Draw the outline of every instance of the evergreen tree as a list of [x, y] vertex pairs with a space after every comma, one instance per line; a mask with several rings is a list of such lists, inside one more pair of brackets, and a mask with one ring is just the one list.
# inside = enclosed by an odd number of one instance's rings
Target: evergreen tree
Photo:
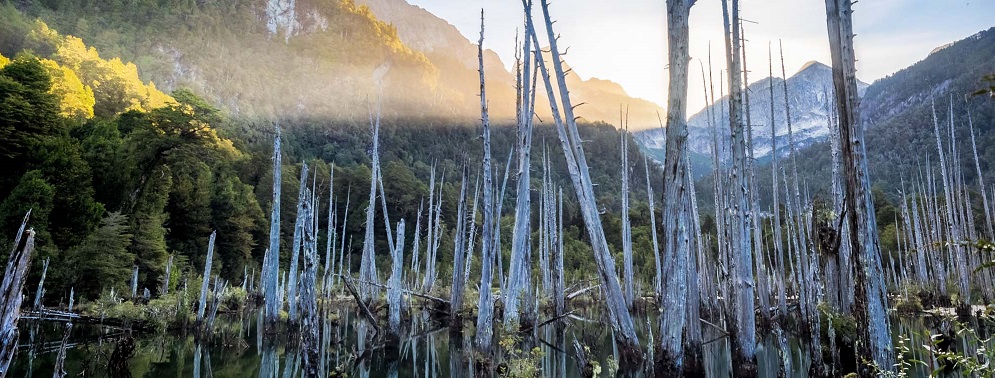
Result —
[[127, 217], [119, 212], [112, 212], [102, 219], [98, 228], [77, 248], [70, 253], [68, 261], [71, 268], [67, 281], [80, 297], [91, 299], [98, 297], [101, 292], [112, 287], [119, 292], [124, 292], [128, 287], [135, 255], [128, 250], [132, 242], [132, 236], [129, 232], [129, 221]]

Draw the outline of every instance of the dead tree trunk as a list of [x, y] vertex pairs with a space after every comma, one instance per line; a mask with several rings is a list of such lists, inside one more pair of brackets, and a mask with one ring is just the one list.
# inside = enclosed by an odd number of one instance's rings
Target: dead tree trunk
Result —
[[[530, 177], [532, 134], [533, 119], [530, 90], [532, 70], [532, 40], [526, 37], [521, 61], [522, 79], [518, 84], [518, 132], [516, 141], [518, 158], [516, 209], [507, 290], [505, 294], [504, 323], [506, 328], [515, 327], [519, 321], [519, 302], [523, 292], [530, 289], [527, 285], [528, 280], [524, 276], [530, 274], [531, 256], [529, 237], [531, 233], [531, 214]], [[525, 4], [527, 19], [531, 11], [531, 0]]]
[[43, 271], [37, 288], [33, 306], [34, 310], [40, 310], [42, 306], [42, 301], [45, 293], [44, 284], [48, 269], [50, 260], [49, 258], [46, 258], [43, 264]]
[[492, 267], [494, 254], [501, 252], [494, 250], [494, 201], [490, 126], [488, 112], [488, 103], [486, 97], [483, 55], [484, 27], [484, 14], [482, 9], [480, 39], [478, 43], [478, 58], [480, 81], [481, 115], [483, 134], [483, 188], [483, 213], [482, 236], [481, 277], [479, 288], [478, 314], [476, 328], [476, 344], [477, 350], [486, 355], [491, 350], [493, 331], [493, 315], [494, 307], [491, 290], [492, 286]]
[[289, 270], [290, 279], [287, 284], [288, 322], [291, 325], [296, 325], [298, 322], [297, 290], [299, 258], [304, 230], [306, 226], [304, 222], [309, 221], [304, 218], [304, 208], [309, 200], [307, 197], [308, 189], [307, 189], [308, 167], [307, 162], [302, 162], [297, 212], [291, 250], [291, 258]]
[[644, 154], [644, 165], [646, 169], [646, 183], [651, 224], [651, 228], [655, 268], [656, 272], [654, 292], [659, 303], [663, 297], [663, 283], [662, 285], [663, 276], [661, 254], [659, 247], [655, 209], [655, 205], [654, 194], [650, 179], [650, 167], [648, 164], [648, 158]]
[[748, 194], [749, 182], [747, 174], [745, 134], [742, 107], [742, 94], [743, 90], [741, 60], [739, 0], [732, 0], [732, 7], [728, 10], [728, 0], [722, 0], [723, 10], [730, 96], [729, 107], [732, 158], [733, 162], [729, 178], [732, 190], [730, 194], [734, 221], [731, 231], [732, 239], [730, 265], [733, 276], [733, 284], [730, 305], [730, 331], [732, 343], [733, 363], [736, 376], [752, 376], [756, 374], [755, 341], [755, 319], [753, 265], [751, 222], [752, 213]]
[[402, 218], [397, 225], [397, 244], [393, 251], [392, 258], [392, 273], [388, 281], [388, 301], [389, 311], [388, 322], [390, 334], [398, 340], [401, 338], [401, 318], [403, 310], [402, 289], [403, 254], [404, 242], [405, 222]]
[[280, 130], [277, 125], [274, 141], [273, 164], [273, 195], [270, 224], [269, 247], [264, 257], [261, 280], [265, 297], [265, 317], [266, 329], [270, 331], [275, 330], [276, 323], [279, 316], [280, 303], [278, 303], [279, 258], [280, 252], [280, 206], [282, 173], [282, 159], [280, 150], [281, 140]]
[[620, 131], [620, 138], [622, 181], [622, 207], [621, 211], [622, 229], [623, 259], [623, 266], [625, 285], [625, 290], [624, 294], [627, 307], [631, 309], [633, 304], [634, 295], [633, 290], [634, 273], [632, 243], [632, 234], [629, 213], [630, 186], [629, 179], [628, 144], [627, 126], [620, 125], [620, 127], [627, 127]]
[[[371, 154], [372, 163], [371, 172], [371, 180], [368, 205], [366, 215], [366, 220], [364, 241], [359, 276], [359, 281], [378, 283], [374, 245], [374, 228], [377, 191], [377, 186], [379, 179], [379, 131], [380, 127], [379, 104], [378, 102], [378, 112], [375, 121], [371, 118], [371, 123], [373, 143]], [[376, 287], [364, 284], [360, 284], [360, 293], [363, 300], [368, 300], [374, 296], [378, 291]]]
[[688, 279], [696, 279], [687, 275], [690, 253], [687, 228], [681, 226], [687, 224], [689, 210], [684, 199], [687, 195], [687, 167], [685, 163], [688, 154], [687, 105], [689, 46], [689, 14], [695, 0], [667, 0], [669, 76], [666, 139], [663, 186], [662, 218], [664, 245], [664, 260], [670, 263], [665, 266], [661, 307], [660, 330], [660, 342], [655, 371], [662, 374], [675, 376], [683, 373], [684, 341], [682, 337], [687, 319], [686, 308], [689, 301], [698, 298], [688, 298]]
[[467, 192], [468, 178], [468, 167], [464, 165], [462, 181], [457, 214], [457, 223], [454, 235], [454, 246], [451, 293], [450, 300], [451, 307], [450, 312], [451, 326], [458, 326], [460, 317], [459, 313], [462, 308], [464, 288], [462, 275], [460, 270], [463, 266], [466, 253]]
[[846, 182], [846, 200], [852, 250], [857, 257], [855, 266], [856, 276], [856, 299], [859, 309], [856, 313], [858, 327], [865, 356], [870, 356], [880, 369], [893, 370], [893, 356], [889, 321], [887, 317], [887, 301], [884, 286], [879, 242], [866, 158], [863, 127], [859, 123], [859, 101], [855, 73], [855, 57], [853, 44], [851, 0], [826, 0], [828, 32], [833, 64], [833, 75], [842, 148], [842, 157]]
[[163, 285], [160, 292], [160, 298], [168, 294], [173, 261], [174, 256], [170, 255], [167, 263], [163, 281]]
[[[634, 364], [643, 360], [632, 318], [625, 304], [621, 287], [616, 271], [616, 266], [614, 258], [609, 250], [596, 201], [581, 138], [578, 131], [573, 107], [567, 87], [566, 77], [552, 24], [547, 0], [541, 0], [542, 7], [553, 64], [565, 117], [560, 118], [560, 111], [553, 94], [553, 83], [541, 57], [537, 59], [546, 89], [571, 178], [590, 239], [611, 325], [620, 348], [620, 362], [624, 364]], [[527, 23], [526, 34], [531, 34], [533, 41], [538, 47], [538, 39], [534, 31], [530, 12], [526, 14]]]
[[0, 289], [0, 302], [2, 306], [0, 310], [0, 378], [6, 377], [9, 370], [9, 366], [17, 350], [18, 331], [17, 324], [20, 317], [20, 310], [23, 296], [22, 291], [29, 270], [34, 244], [35, 233], [33, 229], [24, 230], [30, 218], [31, 211], [28, 211], [23, 220], [21, 225], [14, 238], [13, 249], [10, 253]]
[[316, 194], [305, 188], [303, 214], [302, 246], [304, 255], [303, 275], [301, 281], [299, 308], [301, 316], [301, 341], [303, 368], [303, 376], [310, 378], [320, 377], [320, 321], [317, 306], [316, 292], [318, 259], [317, 254], [317, 228], [314, 223], [317, 207], [313, 205]]
[[210, 282], [211, 274], [211, 268], [213, 260], [214, 245], [216, 238], [216, 231], [213, 231], [209, 239], [207, 255], [205, 261], [201, 290], [198, 305], [196, 323], [198, 330], [203, 331], [202, 327], [206, 308], [206, 300]]

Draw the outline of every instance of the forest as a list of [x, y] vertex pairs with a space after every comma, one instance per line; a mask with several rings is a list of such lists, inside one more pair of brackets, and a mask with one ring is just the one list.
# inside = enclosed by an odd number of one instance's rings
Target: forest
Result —
[[[729, 124], [709, 124], [731, 132], [713, 134], [711, 173], [696, 182], [687, 143], [687, 96], [688, 84], [688, 19], [695, 0], [667, 0], [669, 98], [664, 117], [667, 141], [662, 165], [643, 154], [628, 128], [627, 110], [620, 106], [617, 125], [576, 117], [549, 2], [523, 0], [524, 20], [515, 71], [515, 119], [490, 118], [484, 52], [486, 16], [482, 13], [478, 45], [479, 104], [460, 104], [479, 112], [479, 120], [432, 109], [413, 116], [400, 93], [438, 87], [420, 80], [396, 93], [367, 96], [359, 114], [331, 116], [342, 103], [314, 112], [283, 112], [289, 105], [249, 99], [250, 110], [230, 107], [202, 87], [159, 89], [144, 73], [143, 59], [123, 60], [25, 14], [98, 8], [87, 1], [41, 1], [21, 9], [7, 1], [0, 8], [0, 218], [0, 247], [10, 250], [2, 285], [0, 377], [33, 370], [37, 347], [17, 344], [36, 335], [40, 323], [68, 323], [51, 349], [54, 372], [117, 376], [156, 362], [133, 345], [149, 334], [192, 340], [193, 376], [211, 376], [210, 349], [246, 344], [250, 328], [258, 336], [258, 360], [223, 374], [324, 376], [369, 375], [383, 360], [389, 376], [418, 376], [418, 341], [428, 337], [426, 366], [444, 361], [434, 346], [436, 330], [447, 329], [451, 376], [596, 376], [603, 370], [628, 376], [844, 376], [902, 376], [946, 371], [990, 377], [991, 342], [984, 334], [992, 319], [994, 191], [983, 183], [990, 149], [976, 136], [991, 130], [992, 90], [952, 93], [864, 135], [863, 119], [881, 112], [858, 105], [850, 0], [826, 0], [834, 79], [829, 141], [798, 151], [791, 136], [767, 164], [753, 157], [753, 136], [742, 51], [745, 38], [737, 0], [723, 0], [726, 75], [702, 84], [714, 99], [716, 83], [726, 81]], [[109, 340], [100, 356], [84, 362], [67, 350], [73, 327], [112, 326], [126, 334]], [[370, 56], [356, 57], [358, 67], [393, 55], [420, 70], [431, 65], [401, 43], [387, 24], [370, 43], [397, 42]], [[897, 161], [875, 146], [892, 134], [929, 149], [919, 162]], [[901, 317], [931, 319], [945, 331], [926, 340]], [[327, 3], [342, 18], [374, 16], [347, 1]], [[864, 98], [905, 96], [899, 81], [886, 82]], [[184, 1], [152, 8], [178, 20], [187, 16], [174, 6], [198, 7], [200, 2]], [[979, 72], [974, 79], [961, 75], [957, 89], [990, 79]], [[923, 124], [915, 134], [899, 132], [903, 124]], [[578, 322], [599, 323], [597, 337]], [[894, 75], [923, 75], [924, 65]], [[101, 21], [136, 16], [109, 12]], [[536, 107], [549, 108], [550, 117], [537, 116]], [[789, 107], [771, 104], [771, 115]], [[413, 373], [398, 363], [413, 360]]]

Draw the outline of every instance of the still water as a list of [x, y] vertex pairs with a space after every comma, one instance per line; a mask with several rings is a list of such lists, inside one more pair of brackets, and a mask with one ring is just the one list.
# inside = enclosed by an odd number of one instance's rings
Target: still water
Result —
[[[208, 341], [198, 342], [193, 336], [173, 333], [151, 335], [131, 333], [121, 329], [96, 325], [75, 326], [69, 340], [65, 369], [70, 377], [205, 377], [296, 377], [301, 364], [301, 354], [285, 336], [264, 336], [259, 326], [258, 313], [226, 316], [218, 322], [214, 336]], [[348, 310], [334, 311], [322, 331], [329, 340], [326, 365], [333, 367], [338, 366], [351, 377], [464, 377], [473, 375], [472, 346], [474, 334], [469, 320], [462, 333], [451, 333], [449, 327], [429, 320], [427, 314], [417, 313], [407, 326], [407, 336], [399, 341], [371, 344], [363, 334], [371, 336], [374, 330], [367, 323]], [[566, 327], [544, 326], [522, 339], [523, 355], [535, 347], [542, 351], [534, 356], [544, 377], [574, 377], [579, 375], [574, 359], [572, 342], [575, 338], [589, 347], [591, 357], [599, 360], [603, 376], [609, 371], [614, 352], [611, 330], [596, 311], [578, 312], [565, 321]], [[19, 351], [12, 365], [11, 377], [51, 377], [63, 330], [61, 323], [22, 321]], [[806, 377], [809, 368], [808, 345], [799, 338], [787, 335], [781, 340], [771, 332], [759, 335], [757, 354], [760, 377], [777, 377], [782, 366], [790, 369], [788, 377]], [[929, 366], [937, 364], [921, 346], [930, 343], [930, 334], [955, 334], [960, 325], [952, 320], [932, 317], [893, 317], [892, 322], [896, 344], [900, 339], [913, 346], [907, 354]], [[708, 377], [729, 377], [731, 364], [727, 341], [718, 330], [705, 325], [704, 361]], [[649, 314], [636, 322], [641, 344], [646, 345], [651, 337], [649, 323], [656, 322], [656, 314]], [[976, 338], [962, 336], [953, 343], [956, 349], [972, 352], [981, 346]], [[506, 361], [515, 356], [498, 346], [499, 360]], [[928, 375], [929, 367], [916, 367], [912, 375]], [[641, 371], [619, 373], [623, 376], [641, 377], [646, 375]], [[843, 359], [854, 352], [836, 349]], [[977, 321], [968, 323], [965, 327], [978, 327]]]

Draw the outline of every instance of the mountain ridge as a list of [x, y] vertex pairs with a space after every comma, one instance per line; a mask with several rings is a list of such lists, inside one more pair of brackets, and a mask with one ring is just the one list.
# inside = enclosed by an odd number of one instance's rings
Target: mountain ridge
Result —
[[[830, 67], [818, 61], [811, 61], [806, 63], [794, 74], [787, 79], [791, 116], [792, 136], [798, 149], [826, 140], [830, 132], [828, 121], [828, 97], [832, 87], [832, 73]], [[753, 140], [754, 152], [757, 159], [768, 159], [772, 151], [771, 136], [771, 101], [774, 106], [774, 120], [779, 154], [784, 155], [789, 148], [787, 116], [784, 111], [784, 79], [779, 77], [767, 77], [749, 84], [749, 118], [753, 124]], [[705, 164], [694, 171], [704, 175], [711, 168], [712, 138], [712, 121], [710, 117], [714, 112], [716, 129], [722, 133], [720, 140], [729, 136], [728, 117], [722, 109], [728, 109], [729, 96], [723, 96], [714, 103], [691, 115], [688, 120], [690, 153]], [[665, 145], [665, 130], [661, 128], [636, 133], [636, 139], [655, 160], [662, 163]], [[868, 84], [858, 81], [861, 95], [868, 88]], [[769, 85], [773, 85], [773, 101], [770, 94]]]

